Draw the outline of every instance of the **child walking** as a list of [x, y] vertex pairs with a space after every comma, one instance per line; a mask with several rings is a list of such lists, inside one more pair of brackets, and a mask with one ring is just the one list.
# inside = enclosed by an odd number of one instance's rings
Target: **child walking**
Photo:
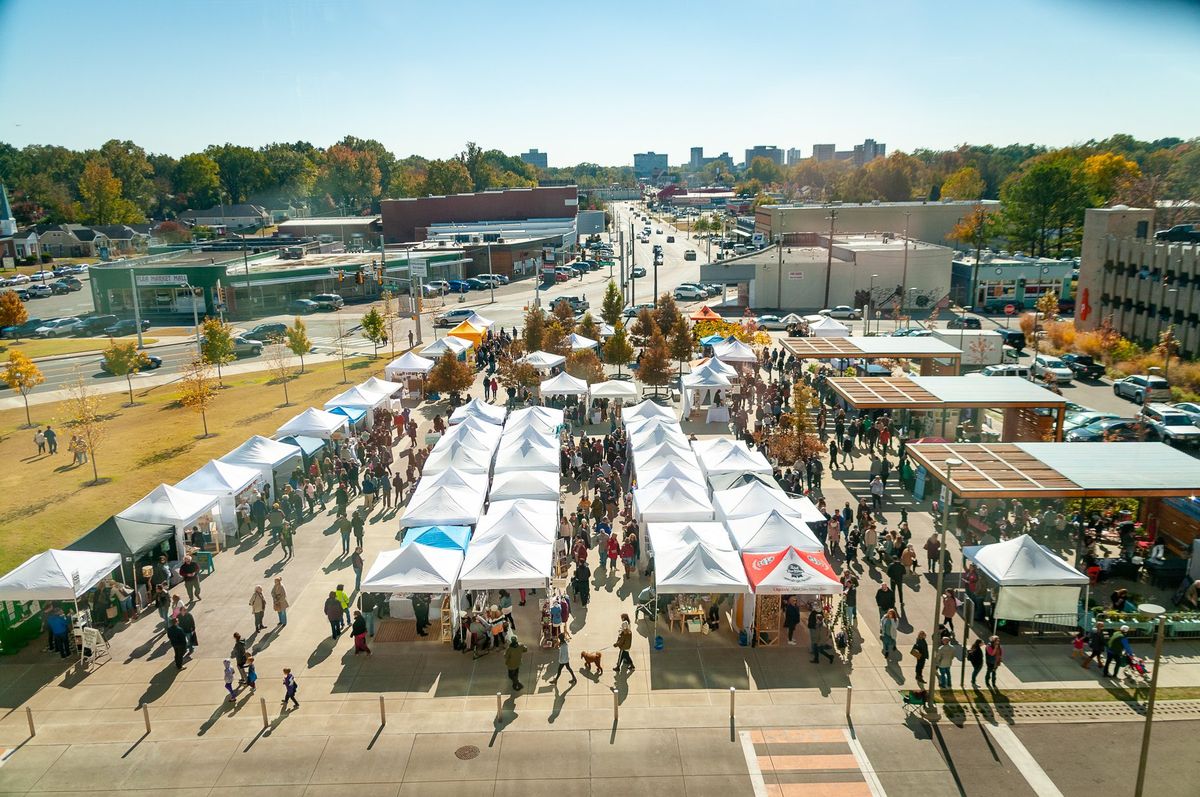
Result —
[[223, 663], [224, 665], [224, 681], [225, 687], [228, 693], [228, 700], [233, 703], [236, 699], [236, 693], [233, 686], [235, 672], [229, 659], [225, 659]]
[[256, 693], [256, 689], [257, 675], [253, 656], [249, 656], [247, 659], [247, 682], [252, 696]]

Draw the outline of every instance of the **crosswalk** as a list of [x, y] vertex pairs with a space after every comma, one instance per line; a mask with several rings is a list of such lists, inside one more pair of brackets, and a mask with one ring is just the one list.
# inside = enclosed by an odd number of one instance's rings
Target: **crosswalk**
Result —
[[751, 775], [756, 797], [886, 797], [861, 747], [845, 728], [804, 728], [800, 729], [766, 729], [741, 732], [743, 747]]

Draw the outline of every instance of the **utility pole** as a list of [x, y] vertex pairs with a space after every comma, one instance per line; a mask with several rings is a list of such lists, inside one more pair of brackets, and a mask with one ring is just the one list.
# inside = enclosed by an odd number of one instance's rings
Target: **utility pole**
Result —
[[782, 279], [783, 249], [785, 237], [785, 233], [783, 228], [784, 222], [784, 216], [781, 208], [778, 211], [780, 222], [780, 234], [777, 240], [778, 257], [777, 262], [778, 271], [777, 276], [777, 308], [782, 310], [783, 306], [782, 299]]
[[144, 349], [142, 328], [141, 323], [140, 304], [137, 283], [136, 285], [135, 271], [132, 266], [129, 270], [132, 300], [134, 312], [134, 316], [137, 339], [137, 346], [138, 350]]
[[902, 277], [900, 301], [900, 309], [896, 316], [904, 315], [904, 304], [907, 294], [907, 283], [908, 247], [908, 235], [910, 211], [905, 211], [905, 223], [903, 240], [904, 248]]
[[824, 289], [824, 307], [829, 307], [830, 301], [829, 297], [830, 293], [830, 286], [832, 271], [832, 247], [835, 224], [837, 216], [837, 209], [831, 209], [829, 218], [830, 222], [828, 245], [826, 278]]

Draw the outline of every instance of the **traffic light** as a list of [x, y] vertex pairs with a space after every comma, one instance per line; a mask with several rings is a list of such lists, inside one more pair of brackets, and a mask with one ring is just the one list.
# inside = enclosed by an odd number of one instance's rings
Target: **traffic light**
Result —
[[340, 285], [344, 280], [344, 272], [338, 269], [337, 274], [337, 281]]
[[365, 285], [365, 276], [364, 271], [361, 270], [356, 273], [355, 280], [358, 285]]

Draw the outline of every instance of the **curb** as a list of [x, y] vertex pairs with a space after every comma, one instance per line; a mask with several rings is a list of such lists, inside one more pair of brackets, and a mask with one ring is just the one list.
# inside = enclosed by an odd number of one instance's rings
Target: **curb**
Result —
[[[103, 355], [103, 349], [96, 349], [77, 352], [69, 354], [51, 355], [36, 358], [32, 358], [32, 362], [36, 363], [45, 362], [51, 362], [95, 355]], [[146, 350], [162, 348], [173, 346], [186, 345], [192, 339], [174, 342], [149, 344], [143, 348]]]

